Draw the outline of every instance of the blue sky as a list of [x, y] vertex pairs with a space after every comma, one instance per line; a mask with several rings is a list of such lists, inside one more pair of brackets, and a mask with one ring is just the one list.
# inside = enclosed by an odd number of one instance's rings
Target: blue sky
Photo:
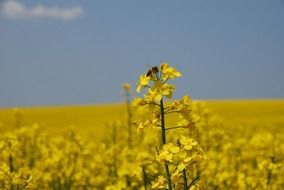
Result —
[[101, 1], [49, 0], [31, 1], [1, 0], [0, 27], [0, 107], [47, 105], [80, 104], [91, 104], [122, 101], [121, 92], [121, 84], [125, 82], [136, 84], [139, 74], [147, 70], [150, 65], [158, 65], [164, 61], [168, 62], [183, 73], [183, 77], [175, 81], [177, 87], [176, 98], [188, 93], [195, 99], [229, 99], [252, 98], [284, 98], [284, 0], [271, 1], [267, 0], [206, 0], [184, 0], [174, 1], [170, 0], [140, 1], [126, 0], [122, 1], [108, 0]]

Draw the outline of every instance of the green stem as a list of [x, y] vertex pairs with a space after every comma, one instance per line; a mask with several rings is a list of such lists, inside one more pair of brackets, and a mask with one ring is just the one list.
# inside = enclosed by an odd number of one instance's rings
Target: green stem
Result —
[[128, 147], [131, 148], [132, 144], [132, 132], [131, 128], [132, 116], [130, 102], [130, 93], [128, 92], [126, 92], [126, 99], [127, 97], [126, 102], [127, 106], [128, 124]]
[[164, 114], [165, 116], [164, 109], [164, 105], [163, 100], [162, 98], [160, 102], [161, 116], [161, 122], [162, 138], [162, 143], [163, 145], [166, 144], [166, 132], [165, 123], [165, 119]]
[[272, 174], [271, 170], [268, 170], [267, 179], [267, 190], [271, 189], [270, 188], [270, 186], [272, 175]]
[[[160, 102], [161, 118], [161, 130], [162, 143], [163, 145], [166, 144], [166, 136], [165, 119], [164, 106], [163, 97]], [[165, 169], [165, 173], [168, 185], [169, 190], [172, 190], [171, 178], [169, 170], [169, 168], [168, 164], [166, 164], [164, 165]]]
[[147, 186], [147, 182], [151, 185], [152, 185], [150, 181], [147, 176], [145, 169], [145, 166], [142, 166], [143, 177], [144, 181], [144, 189], [147, 190], [148, 189]]
[[184, 186], [184, 190], [185, 190], [189, 189], [186, 187], [188, 186], [187, 183], [187, 178], [186, 171], [184, 168], [183, 173]]
[[185, 128], [182, 126], [179, 126], [175, 127], [171, 127], [164, 129], [167, 130], [176, 129], [181, 128]]
[[[199, 180], [200, 176], [198, 174], [191, 182], [188, 186], [188, 188], [189, 190], [191, 186], [195, 184], [195, 182]], [[216, 188], [217, 188], [217, 187], [216, 186]]]
[[169, 190], [172, 190], [171, 178], [169, 170], [169, 166], [166, 164], [163, 166], [165, 167], [165, 171], [168, 185]]
[[[13, 163], [13, 158], [11, 154], [9, 156], [9, 168], [11, 175], [14, 170]], [[13, 190], [14, 188], [14, 186], [12, 182], [12, 177], [11, 180], [10, 190]]]
[[9, 156], [9, 169], [11, 173], [14, 171], [13, 162], [13, 158], [11, 154]]
[[113, 125], [113, 135], [112, 133], [113, 137], [112, 135], [113, 146], [112, 144], [113, 148], [113, 163], [112, 174], [111, 174], [114, 180], [116, 180], [117, 174], [117, 157], [116, 148], [117, 136], [117, 132], [116, 125]]

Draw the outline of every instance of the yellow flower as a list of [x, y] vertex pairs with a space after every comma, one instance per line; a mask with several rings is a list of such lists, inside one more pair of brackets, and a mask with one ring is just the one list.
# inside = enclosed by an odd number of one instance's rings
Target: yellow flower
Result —
[[193, 157], [189, 156], [185, 158], [184, 157], [183, 162], [185, 162], [186, 163], [192, 161], [193, 159]]
[[135, 100], [132, 101], [132, 106], [136, 107], [145, 105], [147, 103], [142, 99], [137, 97], [133, 99]]
[[144, 74], [140, 76], [137, 89], [136, 90], [138, 93], [141, 92], [142, 89], [148, 85], [150, 81], [150, 77], [149, 77], [145, 74]]
[[149, 89], [148, 91], [148, 95], [145, 96], [145, 100], [146, 99], [150, 102], [160, 101], [162, 98], [162, 93], [160, 93], [158, 89]]
[[175, 86], [170, 84], [166, 84], [166, 83], [162, 86], [161, 91], [161, 93], [168, 98], [171, 98], [174, 90], [175, 90]]
[[177, 111], [182, 114], [186, 116], [189, 115], [190, 111], [191, 113], [190, 101], [190, 97], [188, 96], [183, 96], [183, 98], [182, 99], [178, 101], [174, 101], [171, 105], [171, 109]]
[[162, 63], [160, 67], [162, 74], [162, 80], [173, 79], [181, 76], [181, 73], [177, 71], [172, 67], [170, 67], [168, 63]]
[[131, 84], [127, 83], [124, 83], [122, 86], [125, 91], [130, 91], [131, 87]]
[[187, 152], [184, 150], [182, 150], [180, 151], [176, 154], [176, 157], [179, 159], [185, 159], [187, 156]]
[[184, 118], [183, 118], [178, 122], [178, 126], [185, 128], [189, 128], [193, 125], [192, 124], [188, 119]]
[[175, 90], [175, 86], [167, 83], [163, 84], [159, 81], [156, 81], [154, 84], [154, 86], [148, 90], [148, 94], [147, 96], [148, 100], [155, 101], [160, 101], [164, 95], [165, 96], [168, 98], [171, 98], [174, 90]]
[[172, 162], [173, 156], [174, 155], [170, 152], [166, 150], [162, 150], [164, 151], [161, 151], [159, 155], [156, 156], [156, 160], [160, 163]]
[[180, 152], [180, 148], [172, 143], [168, 143], [164, 145], [163, 144], [163, 149], [157, 157], [156, 155], [156, 160], [161, 163], [170, 162], [174, 161], [173, 160], [174, 154], [178, 154]]
[[138, 130], [146, 128], [153, 128], [157, 126], [159, 120], [155, 118], [153, 119], [144, 121], [144, 122], [139, 123], [138, 128]]
[[188, 96], [183, 96], [183, 97], [180, 102], [182, 104], [188, 106], [190, 105], [190, 97]]
[[177, 168], [177, 171], [182, 172], [186, 167], [187, 166], [183, 163], [180, 163]]
[[177, 170], [176, 170], [172, 173], [171, 178], [171, 179], [174, 184], [178, 184], [180, 178], [182, 174]]
[[152, 185], [152, 189], [164, 189], [166, 184], [166, 180], [164, 176], [158, 176], [158, 177]]
[[190, 150], [194, 147], [192, 146], [196, 146], [198, 144], [197, 141], [196, 141], [192, 138], [190, 138], [183, 136], [180, 138], [180, 142], [182, 146], [183, 145], [185, 150]]
[[172, 143], [168, 143], [163, 146], [163, 150], [165, 150], [170, 152], [174, 154], [178, 153], [180, 150], [181, 149], [177, 146], [176, 146]]

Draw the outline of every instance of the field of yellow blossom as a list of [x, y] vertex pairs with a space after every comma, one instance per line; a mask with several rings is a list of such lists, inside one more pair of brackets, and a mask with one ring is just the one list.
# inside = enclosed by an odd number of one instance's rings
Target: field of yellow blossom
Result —
[[139, 77], [137, 90], [142, 96], [132, 97], [131, 88], [129, 84], [122, 85], [125, 92], [125, 103], [109, 105], [46, 107], [22, 108], [6, 108], [0, 109], [0, 189], [6, 190], [85, 190], [102, 189], [111, 190], [134, 189], [218, 190], [230, 190], [234, 189], [255, 190], [284, 190], [284, 100], [228, 100], [192, 101], [189, 96], [184, 96], [178, 100], [172, 100], [172, 94], [177, 90], [170, 81], [181, 76], [180, 72], [163, 62], [159, 67], [153, 67]]

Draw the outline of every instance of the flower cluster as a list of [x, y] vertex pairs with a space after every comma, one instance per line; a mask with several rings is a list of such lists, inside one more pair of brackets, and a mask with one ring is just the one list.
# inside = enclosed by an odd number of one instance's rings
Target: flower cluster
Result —
[[[165, 175], [158, 176], [157, 181], [152, 186], [152, 188], [159, 188], [178, 189], [183, 187], [187, 189], [192, 186], [188, 182], [194, 178], [194, 174], [198, 169], [193, 166], [200, 162], [204, 156], [203, 152], [197, 141], [190, 137], [183, 136], [179, 139], [177, 144], [171, 142], [167, 142], [167, 131], [180, 128], [188, 128], [193, 127], [197, 116], [192, 114], [191, 104], [189, 96], [182, 97], [181, 100], [173, 100], [167, 103], [165, 99], [171, 100], [173, 94], [176, 89], [173, 84], [167, 83], [171, 80], [180, 77], [181, 73], [166, 63], [162, 63], [159, 67], [153, 67], [145, 73], [140, 76], [138, 83], [137, 92], [141, 92], [144, 88], [148, 89], [142, 98], [135, 98], [133, 102], [134, 106], [144, 109], [148, 116], [144, 121], [137, 122], [137, 129], [140, 130], [147, 128], [156, 128], [160, 130], [162, 150], [157, 149], [158, 155], [156, 156], [156, 160], [160, 165], [164, 165], [164, 171]], [[179, 118], [175, 126], [167, 126], [165, 117], [170, 114], [178, 114]]]

